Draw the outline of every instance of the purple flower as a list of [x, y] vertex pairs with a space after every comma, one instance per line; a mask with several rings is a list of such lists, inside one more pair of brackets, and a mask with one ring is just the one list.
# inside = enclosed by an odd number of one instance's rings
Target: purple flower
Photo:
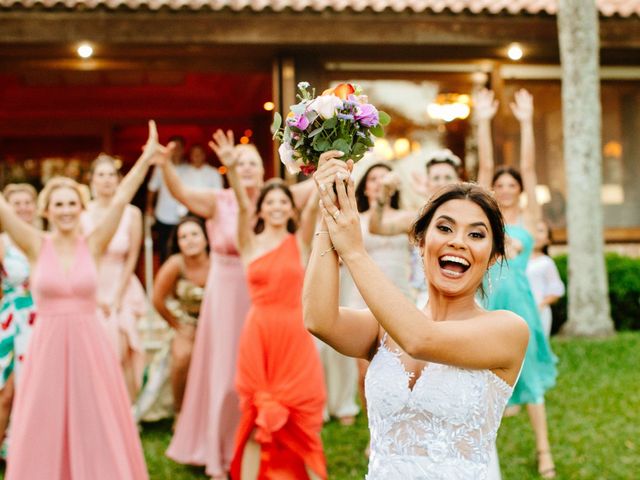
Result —
[[366, 127], [373, 127], [379, 123], [379, 115], [377, 109], [373, 105], [369, 104], [360, 104], [356, 109], [355, 115], [355, 119], [360, 122], [360, 124]]
[[296, 115], [292, 117], [287, 120], [287, 124], [291, 127], [294, 127], [300, 130], [305, 130], [309, 125], [309, 121], [307, 117], [303, 114], [299, 114], [301, 115]]
[[337, 116], [338, 119], [345, 120], [353, 122], [354, 120], [354, 115], [350, 114], [338, 113]]

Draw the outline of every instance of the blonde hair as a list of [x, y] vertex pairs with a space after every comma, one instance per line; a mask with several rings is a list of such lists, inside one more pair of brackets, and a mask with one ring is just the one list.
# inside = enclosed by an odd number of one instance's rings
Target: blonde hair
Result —
[[51, 196], [56, 189], [67, 188], [74, 190], [78, 195], [82, 208], [85, 209], [89, 201], [90, 197], [88, 187], [77, 182], [71, 178], [62, 176], [56, 176], [48, 180], [38, 197], [38, 214], [44, 218], [48, 208]]
[[259, 161], [260, 165], [264, 168], [263, 164], [263, 160], [257, 148], [254, 144], [238, 144], [234, 147], [237, 151], [241, 152], [245, 152], [250, 153], [256, 156], [256, 157]]
[[26, 193], [31, 196], [34, 202], [36, 202], [38, 197], [37, 191], [31, 184], [25, 183], [12, 183], [5, 186], [3, 193], [4, 197], [8, 200], [10, 196], [16, 193]]
[[116, 173], [120, 178], [120, 172], [117, 159], [105, 153], [100, 153], [93, 161], [90, 166], [89, 172], [92, 177], [97, 167], [103, 164], [108, 164], [112, 166], [116, 172]]

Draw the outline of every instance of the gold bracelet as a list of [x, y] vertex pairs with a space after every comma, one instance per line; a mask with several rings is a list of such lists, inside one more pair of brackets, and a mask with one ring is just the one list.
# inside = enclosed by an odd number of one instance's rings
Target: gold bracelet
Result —
[[333, 250], [335, 250], [335, 248], [332, 244], [332, 247], [320, 253], [321, 258], [322, 257], [326, 254], [332, 251]]

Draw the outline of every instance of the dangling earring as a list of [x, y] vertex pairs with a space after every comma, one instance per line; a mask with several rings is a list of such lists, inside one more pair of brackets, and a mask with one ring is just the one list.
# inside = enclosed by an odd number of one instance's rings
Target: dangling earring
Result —
[[491, 293], [492, 289], [492, 282], [491, 275], [488, 268], [486, 273], [487, 279], [487, 289], [489, 294]]

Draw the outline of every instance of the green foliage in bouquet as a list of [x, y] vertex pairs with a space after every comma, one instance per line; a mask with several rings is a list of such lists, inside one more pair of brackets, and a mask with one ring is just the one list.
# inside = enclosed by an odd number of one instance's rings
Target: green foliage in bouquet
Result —
[[315, 92], [306, 81], [298, 85], [298, 103], [293, 105], [283, 125], [283, 119], [279, 113], [275, 113], [272, 128], [274, 138], [282, 142], [279, 151], [281, 160], [291, 174], [301, 172], [307, 175], [316, 170], [321, 153], [331, 150], [338, 150], [344, 153], [344, 159], [360, 160], [374, 145], [374, 137], [384, 137], [383, 127], [391, 122], [389, 115], [370, 104], [359, 88], [350, 84], [341, 84], [316, 97]]

